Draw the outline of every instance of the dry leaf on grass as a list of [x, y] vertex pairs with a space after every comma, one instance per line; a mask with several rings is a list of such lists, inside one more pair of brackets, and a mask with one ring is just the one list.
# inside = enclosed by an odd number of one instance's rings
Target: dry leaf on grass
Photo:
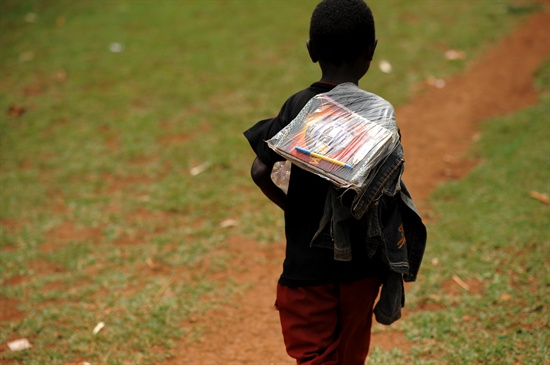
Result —
[[234, 219], [227, 219], [223, 221], [219, 224], [220, 228], [226, 228], [239, 225], [238, 224], [238, 221]]
[[530, 194], [531, 197], [545, 204], [550, 204], [550, 197], [546, 194], [540, 193], [535, 191], [531, 191]]
[[452, 278], [455, 283], [456, 283], [465, 290], [468, 291], [470, 291], [470, 288], [468, 284], [464, 282], [461, 278], [456, 275], [453, 275]]
[[463, 51], [451, 49], [445, 52], [445, 57], [446, 59], [451, 61], [454, 60], [461, 60], [465, 58], [465, 54]]
[[201, 164], [190, 169], [190, 172], [191, 176], [196, 176], [207, 170], [208, 166], [209, 168], [209, 163], [207, 162], [202, 164]]
[[93, 332], [93, 334], [96, 335], [98, 333], [104, 328], [105, 324], [104, 322], [100, 322], [94, 327]]

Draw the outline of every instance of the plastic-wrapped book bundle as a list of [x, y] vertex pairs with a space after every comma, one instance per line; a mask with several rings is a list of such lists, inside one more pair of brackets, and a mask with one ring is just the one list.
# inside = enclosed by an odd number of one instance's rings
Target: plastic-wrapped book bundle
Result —
[[293, 121], [267, 142], [272, 149], [288, 160], [309, 171], [328, 179], [339, 187], [360, 190], [367, 180], [369, 175], [379, 163], [384, 161], [399, 144], [399, 135], [393, 107], [389, 102], [377, 95], [363, 90], [351, 82], [339, 85], [329, 92], [317, 95], [309, 101]]

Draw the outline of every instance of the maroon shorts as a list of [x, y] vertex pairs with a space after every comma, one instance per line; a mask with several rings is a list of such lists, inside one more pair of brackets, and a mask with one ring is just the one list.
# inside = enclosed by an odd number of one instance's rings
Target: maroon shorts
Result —
[[379, 291], [380, 283], [378, 278], [368, 278], [350, 283], [330, 284], [315, 286], [294, 288], [278, 285], [276, 306], [279, 312], [283, 335], [287, 353], [293, 358], [297, 360], [297, 364], [318, 365], [364, 365], [369, 349], [372, 323], [373, 307]]

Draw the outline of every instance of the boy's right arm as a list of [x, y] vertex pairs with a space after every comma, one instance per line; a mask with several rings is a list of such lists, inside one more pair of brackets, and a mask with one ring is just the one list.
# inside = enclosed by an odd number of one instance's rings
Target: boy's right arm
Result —
[[263, 163], [257, 156], [252, 165], [251, 170], [251, 177], [255, 183], [267, 197], [284, 211], [286, 203], [286, 194], [279, 188], [274, 183], [271, 178], [272, 166], [269, 166]]

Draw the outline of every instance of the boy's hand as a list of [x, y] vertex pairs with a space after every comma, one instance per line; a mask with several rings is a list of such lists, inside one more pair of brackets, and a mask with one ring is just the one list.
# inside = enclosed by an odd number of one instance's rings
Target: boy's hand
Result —
[[274, 183], [271, 178], [272, 166], [265, 165], [257, 156], [252, 165], [251, 170], [251, 176], [253, 180], [256, 184], [269, 199], [282, 209], [285, 210], [286, 194], [279, 188]]

